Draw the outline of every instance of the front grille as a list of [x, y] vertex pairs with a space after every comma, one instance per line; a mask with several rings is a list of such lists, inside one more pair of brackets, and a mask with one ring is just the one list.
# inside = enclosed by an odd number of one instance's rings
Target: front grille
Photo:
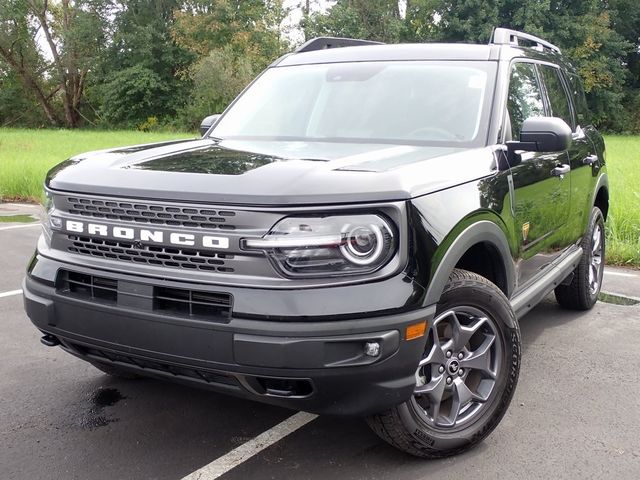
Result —
[[229, 294], [182, 289], [161, 287], [154, 287], [154, 310], [182, 316], [194, 316], [198, 317], [219, 316], [229, 318], [231, 313], [231, 298]]
[[112, 279], [74, 272], [62, 270], [59, 274], [58, 286], [61, 291], [73, 297], [97, 301], [101, 303], [117, 304], [117, 281]]
[[[70, 194], [55, 194], [53, 198], [55, 209], [51, 216], [60, 217], [65, 226], [74, 221], [83, 224], [74, 228], [53, 229], [50, 244], [52, 249], [69, 253], [95, 264], [111, 263], [138, 269], [148, 274], [155, 267], [156, 272], [174, 270], [169, 275], [187, 278], [195, 273], [208, 274], [219, 277], [232, 277], [236, 280], [251, 276], [271, 278], [280, 278], [264, 253], [244, 251], [240, 245], [240, 238], [262, 238], [284, 215], [277, 211], [260, 211], [249, 208], [190, 203], [168, 202], [153, 200]], [[179, 245], [170, 239], [172, 234], [194, 236], [194, 245]], [[206, 246], [203, 242], [208, 236], [224, 238], [228, 245]], [[142, 241], [143, 231], [157, 232], [162, 231], [161, 241], [152, 240]], [[126, 238], [114, 234], [114, 228], [132, 229], [135, 233]], [[100, 231], [89, 230], [91, 224]]]
[[228, 273], [234, 272], [234, 268], [228, 265], [228, 261], [233, 260], [234, 255], [206, 251], [147, 245], [140, 248], [135, 248], [133, 243], [81, 236], [67, 235], [70, 242], [69, 252], [97, 257], [159, 266]]
[[186, 206], [167, 206], [157, 203], [133, 201], [123, 201], [78, 197], [67, 197], [69, 213], [86, 217], [105, 219], [146, 224], [200, 228], [228, 230], [236, 230], [233, 219], [236, 215], [236, 211]]
[[[230, 320], [232, 312], [232, 296], [227, 293], [168, 287], [153, 286], [65, 270], [59, 270], [56, 285], [58, 292], [68, 297], [94, 301], [98, 303], [117, 305], [146, 310], [151, 310], [166, 315], [184, 318], [194, 318], [226, 323]], [[136, 303], [131, 303], [132, 291], [135, 291]]]

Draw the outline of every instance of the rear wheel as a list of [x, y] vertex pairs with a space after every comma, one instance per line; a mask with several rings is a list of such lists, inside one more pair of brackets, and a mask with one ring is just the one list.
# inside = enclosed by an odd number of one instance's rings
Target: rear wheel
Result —
[[459, 453], [474, 446], [487, 436], [498, 424], [506, 411], [516, 387], [520, 362], [520, 336], [517, 321], [506, 297], [497, 287], [484, 278], [468, 271], [454, 270], [439, 303], [435, 319], [429, 327], [424, 355], [417, 367], [414, 394], [407, 402], [367, 419], [370, 426], [380, 437], [395, 447], [416, 456], [431, 458], [443, 457]]
[[601, 211], [598, 207], [593, 207], [588, 228], [581, 242], [583, 252], [580, 262], [573, 273], [573, 278], [570, 284], [557, 286], [554, 293], [558, 302], [564, 308], [579, 310], [587, 310], [593, 307], [600, 292], [604, 270], [605, 248], [605, 241], [604, 218]]

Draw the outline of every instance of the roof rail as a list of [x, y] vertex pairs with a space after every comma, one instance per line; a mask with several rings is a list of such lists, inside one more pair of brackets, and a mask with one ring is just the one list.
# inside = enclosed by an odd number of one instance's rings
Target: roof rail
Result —
[[309, 40], [296, 49], [293, 53], [298, 53], [335, 48], [354, 46], [379, 45], [383, 43], [380, 42], [347, 38], [320, 37]]
[[538, 37], [532, 35], [517, 31], [504, 28], [495, 28], [489, 43], [497, 45], [512, 45], [519, 46], [519, 40], [525, 40], [534, 43], [539, 50], [544, 50], [545, 48], [554, 52], [561, 53], [560, 48]]

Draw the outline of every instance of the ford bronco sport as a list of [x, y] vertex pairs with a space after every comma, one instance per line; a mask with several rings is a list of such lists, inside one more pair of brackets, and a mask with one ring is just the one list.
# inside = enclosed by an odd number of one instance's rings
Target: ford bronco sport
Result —
[[222, 114], [205, 119], [202, 139], [142, 145], [78, 155], [51, 169], [46, 180], [47, 218], [24, 283], [25, 308], [46, 346], [57, 346], [112, 375], [166, 378], [272, 404], [322, 414], [364, 416], [377, 435], [401, 450], [424, 458], [451, 455], [477, 444], [499, 424], [514, 393], [520, 368], [521, 346], [518, 319], [552, 291], [563, 308], [588, 309], [596, 302], [603, 276], [604, 226], [609, 199], [603, 139], [591, 125], [578, 75], [555, 46], [537, 37], [497, 28], [489, 45], [441, 44], [386, 45], [351, 39], [317, 38], [271, 64]]

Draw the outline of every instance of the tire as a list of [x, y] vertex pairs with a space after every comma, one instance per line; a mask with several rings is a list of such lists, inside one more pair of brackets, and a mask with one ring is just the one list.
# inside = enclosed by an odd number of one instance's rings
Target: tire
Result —
[[125, 369], [120, 368], [114, 365], [99, 363], [91, 363], [94, 367], [110, 376], [117, 378], [133, 380], [142, 378], [141, 376], [131, 372]]
[[[507, 410], [516, 388], [520, 368], [521, 344], [518, 323], [508, 300], [498, 288], [486, 279], [474, 273], [456, 269], [452, 273], [438, 304], [435, 317], [428, 330], [424, 354], [416, 373], [416, 391], [408, 401], [386, 411], [368, 417], [367, 422], [374, 432], [391, 445], [414, 456], [425, 458], [439, 458], [458, 454], [475, 446], [493, 431]], [[456, 323], [458, 335], [453, 334]], [[448, 413], [445, 407], [449, 403]]]
[[559, 304], [564, 308], [575, 310], [587, 310], [592, 308], [596, 302], [601, 288], [604, 269], [605, 249], [605, 241], [604, 218], [601, 210], [597, 207], [593, 207], [591, 214], [588, 228], [581, 242], [583, 253], [579, 263], [573, 273], [573, 279], [569, 285], [559, 285], [555, 290], [555, 296]]

